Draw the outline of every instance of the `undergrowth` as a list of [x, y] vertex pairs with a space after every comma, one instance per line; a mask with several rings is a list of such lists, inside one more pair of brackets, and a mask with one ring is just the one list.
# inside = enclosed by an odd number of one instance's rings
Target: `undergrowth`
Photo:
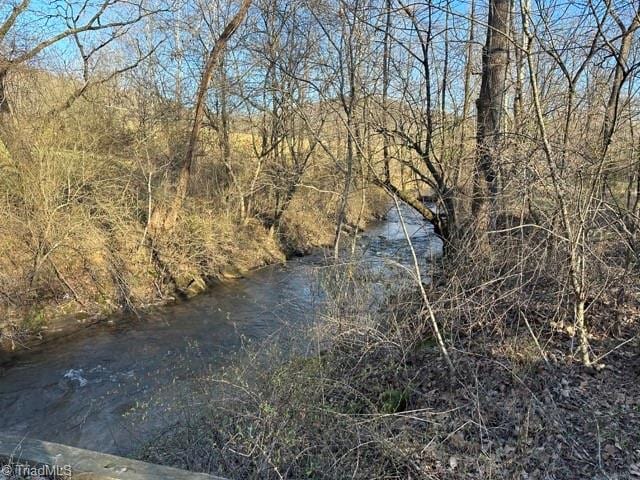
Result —
[[592, 299], [590, 314], [592, 352], [600, 365], [592, 370], [578, 362], [574, 333], [568, 324], [561, 285], [553, 273], [557, 253], [528, 242], [529, 256], [508, 255], [482, 261], [460, 256], [455, 269], [439, 273], [427, 288], [434, 314], [444, 328], [446, 342], [455, 365], [456, 377], [450, 376], [425, 319], [424, 303], [403, 267], [394, 275], [353, 262], [321, 269], [318, 278], [325, 296], [319, 321], [312, 333], [298, 332], [298, 355], [282, 354], [282, 349], [264, 344], [245, 351], [224, 371], [201, 380], [207, 406], [185, 411], [183, 419], [147, 443], [140, 454], [143, 459], [237, 479], [329, 479], [564, 478], [631, 478], [640, 472], [640, 345], [637, 338], [639, 301], [636, 281], [631, 277], [617, 277], [630, 293], [614, 307], [621, 312], [614, 321], [610, 316], [620, 283], [607, 285], [598, 299]]
[[[295, 191], [286, 207], [278, 203], [281, 188], [268, 177], [257, 176], [264, 167], [254, 159], [252, 136], [232, 131], [232, 157], [239, 167], [231, 174], [221, 157], [215, 134], [206, 130], [194, 169], [189, 195], [174, 228], [154, 235], [149, 225], [153, 210], [167, 201], [176, 166], [181, 158], [188, 122], [170, 120], [166, 106], [159, 105], [156, 114], [139, 125], [128, 109], [114, 110], [93, 103], [108, 93], [97, 89], [90, 98], [82, 99], [58, 117], [46, 116], [47, 98], [15, 118], [15, 126], [4, 125], [0, 131], [0, 327], [0, 348], [16, 348], [51, 327], [73, 328], [79, 320], [104, 316], [124, 309], [135, 312], [148, 305], [197, 294], [211, 282], [229, 275], [240, 276], [252, 268], [285, 260], [288, 255], [309, 252], [312, 248], [332, 244], [339, 201], [329, 193], [339, 178], [315, 177], [312, 171], [304, 177], [305, 187]], [[363, 186], [350, 199], [346, 222], [360, 227], [381, 214], [387, 202], [377, 190]], [[285, 209], [277, 225], [272, 224], [273, 210]], [[368, 193], [365, 209], [360, 208], [363, 187]], [[238, 200], [238, 188], [255, 189]], [[312, 160], [320, 166], [328, 160], [320, 156]], [[239, 209], [239, 202], [246, 204], [244, 214]], [[124, 97], [129, 93], [123, 90], [115, 93]]]

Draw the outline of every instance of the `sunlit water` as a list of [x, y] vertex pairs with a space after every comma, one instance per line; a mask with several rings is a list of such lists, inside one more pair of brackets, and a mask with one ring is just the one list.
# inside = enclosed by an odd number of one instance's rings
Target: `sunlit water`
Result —
[[[162, 413], [141, 416], [138, 412], [155, 408], [160, 391], [168, 402], [167, 391], [175, 393], [190, 391], [202, 373], [222, 368], [245, 341], [259, 341], [315, 322], [322, 307], [322, 295], [317, 283], [317, 272], [327, 264], [324, 253], [318, 252], [307, 257], [293, 259], [285, 265], [271, 266], [254, 272], [244, 279], [223, 283], [189, 301], [146, 311], [137, 319], [114, 318], [112, 324], [104, 323], [19, 355], [3, 366], [0, 376], [0, 428], [3, 433], [32, 437], [110, 453], [128, 454], [156, 431], [170, 424], [173, 418], [168, 409]], [[410, 255], [396, 210], [392, 209], [385, 220], [369, 229], [358, 241], [358, 249], [364, 262], [378, 269], [387, 268], [388, 261], [407, 263]], [[437, 254], [441, 246], [430, 229], [409, 209], [402, 209], [403, 215], [421, 262]]]

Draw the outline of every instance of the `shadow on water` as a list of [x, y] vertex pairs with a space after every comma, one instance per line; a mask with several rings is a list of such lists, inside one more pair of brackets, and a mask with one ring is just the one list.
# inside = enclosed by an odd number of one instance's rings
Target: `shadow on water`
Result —
[[[173, 395], [193, 388], [197, 378], [205, 372], [222, 368], [230, 355], [246, 341], [260, 341], [291, 329], [292, 325], [302, 327], [315, 321], [322, 302], [314, 272], [327, 264], [324, 253], [319, 252], [306, 257], [293, 259], [285, 265], [274, 265], [252, 273], [248, 278], [221, 284], [190, 301], [148, 310], [137, 321], [119, 318], [22, 354], [13, 360], [0, 375], [0, 428], [4, 433], [22, 435], [104, 452], [126, 454], [153, 431], [171, 422], [170, 407], [161, 415], [131, 415], [149, 407], [159, 392], [163, 392], [166, 408]], [[361, 258], [377, 268], [384, 269], [386, 259], [406, 263], [410, 256], [396, 211], [391, 210], [387, 218], [364, 233], [358, 243]], [[423, 260], [438, 254], [441, 248], [430, 227], [406, 208], [403, 214], [419, 257]]]

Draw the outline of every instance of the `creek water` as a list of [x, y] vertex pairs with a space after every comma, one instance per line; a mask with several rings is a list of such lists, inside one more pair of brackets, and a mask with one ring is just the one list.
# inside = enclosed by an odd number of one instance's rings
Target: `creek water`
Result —
[[[203, 372], [222, 368], [245, 341], [261, 341], [295, 325], [311, 324], [322, 307], [315, 272], [327, 264], [325, 252], [319, 251], [311, 255], [291, 260], [283, 265], [273, 265], [253, 272], [245, 278], [216, 285], [205, 293], [188, 301], [145, 311], [137, 318], [118, 317], [17, 355], [0, 368], [0, 431], [6, 434], [25, 436], [103, 452], [127, 455], [155, 431], [169, 425], [173, 418], [170, 414], [132, 415], [150, 405], [161, 391], [183, 392], [192, 388]], [[374, 225], [357, 241], [361, 260], [384, 266], [386, 259], [407, 260], [408, 252], [397, 210], [391, 209], [385, 220]], [[402, 214], [420, 258], [427, 258], [431, 249], [436, 254], [441, 247], [431, 228], [409, 209], [402, 208]]]

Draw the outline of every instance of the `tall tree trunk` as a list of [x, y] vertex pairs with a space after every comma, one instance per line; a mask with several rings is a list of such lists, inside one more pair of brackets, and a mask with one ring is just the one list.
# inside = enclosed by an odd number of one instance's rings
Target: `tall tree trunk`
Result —
[[198, 144], [198, 136], [200, 131], [205, 110], [206, 95], [215, 68], [229, 40], [245, 19], [252, 0], [243, 0], [238, 12], [226, 26], [209, 53], [197, 91], [195, 108], [191, 131], [186, 152], [180, 169], [174, 197], [172, 202], [163, 218], [156, 218], [163, 213], [156, 209], [156, 217], [151, 224], [156, 229], [171, 230], [174, 226], [187, 194], [194, 159]]
[[[513, 107], [513, 131], [518, 136], [521, 132], [523, 123], [524, 101], [524, 57], [521, 48], [517, 47], [514, 49], [515, 53], [516, 74], [515, 83], [515, 91]], [[520, 38], [520, 44], [523, 45], [527, 42], [523, 31]], [[515, 33], [515, 28], [513, 30]]]
[[615, 130], [619, 109], [619, 101], [622, 87], [629, 73], [627, 62], [636, 31], [640, 26], [640, 14], [637, 14], [627, 29], [621, 23], [620, 26], [622, 33], [620, 46], [618, 51], [614, 53], [616, 64], [611, 90], [605, 112], [601, 136], [601, 155], [605, 156], [612, 139]]
[[[382, 109], [385, 121], [384, 127], [387, 128], [386, 117], [386, 113], [388, 110], [388, 92], [390, 81], [390, 40], [391, 18], [391, 0], [385, 0], [385, 6], [386, 12], [385, 27], [383, 47], [383, 56], [382, 60], [383, 64], [382, 79]], [[384, 181], [391, 182], [390, 163], [390, 152], [389, 137], [384, 134], [383, 141]]]
[[341, 81], [340, 97], [346, 118], [346, 140], [347, 144], [346, 159], [347, 163], [343, 190], [340, 205], [337, 213], [336, 228], [334, 239], [334, 259], [338, 260], [342, 228], [347, 216], [348, 200], [351, 189], [354, 162], [356, 155], [358, 158], [361, 147], [359, 128], [355, 121], [356, 107], [359, 101], [358, 92], [361, 87], [357, 73], [358, 68], [356, 46], [360, 39], [360, 33], [357, 26], [357, 16], [359, 5], [357, 1], [354, 6], [353, 17], [348, 23], [348, 35], [346, 43], [346, 57], [345, 61], [348, 79], [348, 98], [345, 98], [344, 80]]
[[230, 161], [231, 153], [231, 148], [229, 134], [230, 125], [228, 107], [228, 81], [226, 73], [224, 59], [221, 59], [219, 64], [220, 78], [219, 101], [219, 122], [218, 126], [219, 144], [225, 165]]
[[9, 113], [11, 110], [7, 96], [6, 89], [6, 85], [8, 73], [8, 70], [4, 69], [0, 69], [0, 114]]
[[11, 110], [6, 92], [6, 86], [7, 70], [0, 69], [0, 141], [3, 145], [0, 145], [0, 150], [5, 149], [10, 150], [9, 137], [9, 126], [11, 122]]
[[244, 221], [246, 216], [245, 203], [245, 197], [241, 182], [238, 178], [231, 162], [231, 149], [230, 132], [231, 126], [229, 111], [229, 81], [226, 72], [226, 67], [223, 57], [219, 63], [219, 74], [220, 78], [219, 93], [219, 107], [217, 125], [218, 141], [223, 163], [234, 187], [238, 198], [238, 206], [240, 219]]
[[488, 231], [495, 227], [496, 215], [495, 207], [498, 185], [497, 174], [501, 143], [501, 130], [507, 72], [509, 61], [509, 36], [511, 0], [490, 0], [487, 33], [482, 56], [482, 75], [480, 95], [476, 103], [477, 111], [476, 163], [474, 175], [474, 191], [472, 205], [472, 212], [475, 222], [478, 245], [488, 249]]
[[475, 40], [475, 0], [471, 0], [469, 11], [469, 25], [465, 61], [462, 114], [460, 126], [460, 137], [458, 151], [458, 158], [453, 180], [452, 187], [456, 193], [460, 187], [461, 189], [463, 168], [466, 163], [465, 146], [467, 138], [467, 126], [470, 106], [471, 90], [472, 61], [473, 55], [473, 47]]

